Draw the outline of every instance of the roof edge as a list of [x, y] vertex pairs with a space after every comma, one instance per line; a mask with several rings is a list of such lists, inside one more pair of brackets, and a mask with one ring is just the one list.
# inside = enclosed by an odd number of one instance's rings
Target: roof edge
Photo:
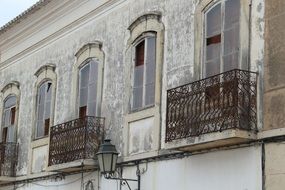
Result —
[[0, 35], [4, 33], [14, 26], [15, 25], [23, 20], [28, 16], [32, 14], [53, 0], [39, 0], [39, 1], [14, 18], [7, 23], [1, 27], [0, 28]]

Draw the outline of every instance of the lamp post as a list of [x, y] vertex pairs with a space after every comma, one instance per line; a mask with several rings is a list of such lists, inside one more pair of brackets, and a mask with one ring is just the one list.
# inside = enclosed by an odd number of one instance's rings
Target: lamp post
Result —
[[115, 180], [119, 180], [128, 186], [129, 190], [131, 190], [128, 181], [136, 181], [138, 184], [138, 189], [136, 190], [140, 190], [140, 180], [141, 174], [139, 169], [139, 165], [140, 164], [136, 163], [137, 167], [136, 176], [137, 174], [137, 179], [130, 179], [119, 177], [113, 177], [114, 173], [115, 173], [116, 169], [118, 154], [119, 154], [116, 149], [115, 146], [116, 145], [111, 144], [111, 140], [109, 139], [105, 139], [103, 144], [100, 145], [99, 150], [96, 155], [97, 155], [99, 166], [101, 172], [107, 180], [108, 179]]

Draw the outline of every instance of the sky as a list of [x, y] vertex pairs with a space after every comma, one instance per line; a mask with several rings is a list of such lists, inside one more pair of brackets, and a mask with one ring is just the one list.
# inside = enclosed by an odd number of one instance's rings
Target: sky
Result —
[[37, 2], [39, 0], [0, 0], [0, 27], [4, 25], [17, 16], [23, 12]]

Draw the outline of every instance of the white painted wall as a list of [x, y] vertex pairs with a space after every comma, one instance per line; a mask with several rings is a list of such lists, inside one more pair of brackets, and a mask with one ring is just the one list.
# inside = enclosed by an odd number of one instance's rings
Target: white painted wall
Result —
[[[262, 190], [261, 152], [260, 147], [251, 147], [249, 148], [243, 148], [224, 151], [220, 151], [209, 153], [191, 156], [187, 158], [172, 160], [149, 163], [147, 167], [147, 171], [142, 176], [142, 190]], [[131, 177], [135, 175], [135, 168], [130, 169], [125, 169], [125, 177]], [[141, 168], [146, 168], [146, 164], [142, 164]], [[132, 184], [134, 189], [137, 184]], [[128, 188], [124, 188], [121, 190], [125, 190]]]

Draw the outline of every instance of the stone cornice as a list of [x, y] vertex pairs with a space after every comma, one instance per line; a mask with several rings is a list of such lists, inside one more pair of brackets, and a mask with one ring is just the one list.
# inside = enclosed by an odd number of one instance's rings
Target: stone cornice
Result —
[[[107, 0], [101, 5], [94, 9], [90, 12], [68, 24], [64, 27], [61, 27], [60, 29], [46, 37], [22, 51], [18, 53], [12, 57], [7, 59], [0, 63], [0, 69], [1, 69], [5, 68], [11, 64], [27, 55], [28, 55], [34, 52], [36, 50], [48, 44], [46, 43], [51, 43], [64, 35], [66, 35], [70, 32], [79, 27], [85, 24], [90, 21], [91, 18], [97, 15], [100, 16], [101, 13], [105, 10], [111, 7], [121, 3], [125, 1], [123, 0]], [[11, 39], [9, 42], [10, 44], [17, 44], [18, 39], [13, 38], [13, 43], [12, 43]], [[30, 32], [32, 31], [34, 32], [29, 34], [32, 35], [36, 32], [39, 30], [35, 30], [35, 26], [34, 28], [29, 28]], [[27, 35], [23, 35], [24, 38]], [[84, 2], [86, 1], [81, 1]], [[56, 19], [55, 17], [54, 20]], [[0, 37], [1, 39], [1, 34]]]
[[19, 15], [0, 28], [0, 36], [3, 32], [4, 33], [14, 26], [15, 25], [20, 22], [24, 19], [28, 17], [30, 15], [37, 11], [43, 7], [51, 1], [53, 0], [40, 0], [35, 4]]

